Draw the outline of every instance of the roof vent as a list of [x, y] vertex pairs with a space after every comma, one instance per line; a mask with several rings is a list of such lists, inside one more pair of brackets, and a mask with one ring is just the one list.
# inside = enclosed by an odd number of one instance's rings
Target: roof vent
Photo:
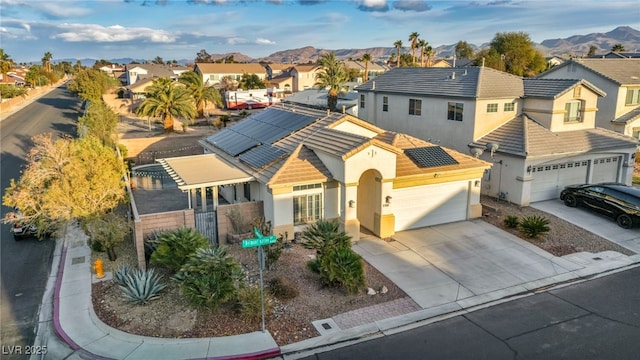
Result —
[[372, 81], [372, 90], [375, 90], [376, 84], [376, 82], [374, 81]]
[[466, 76], [468, 74], [467, 69], [464, 69], [463, 77], [464, 76]]
[[452, 72], [451, 78], [452, 80], [456, 78], [455, 77], [456, 73], [454, 72]]

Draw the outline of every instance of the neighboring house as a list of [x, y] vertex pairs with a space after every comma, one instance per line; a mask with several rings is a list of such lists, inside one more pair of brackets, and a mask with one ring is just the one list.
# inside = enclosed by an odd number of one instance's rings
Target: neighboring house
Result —
[[377, 126], [391, 130], [409, 134], [462, 152], [466, 151], [494, 163], [494, 167], [484, 175], [482, 193], [505, 199], [517, 204], [526, 205], [532, 202], [557, 198], [564, 186], [577, 183], [611, 181], [631, 183], [636, 145], [633, 139], [612, 131], [595, 127], [598, 98], [606, 93], [586, 80], [525, 79], [485, 67], [469, 67], [464, 69], [408, 68], [394, 69], [356, 88], [359, 93], [359, 116]]
[[132, 85], [142, 80], [155, 77], [164, 77], [177, 80], [181, 73], [188, 71], [189, 68], [182, 66], [173, 66], [162, 64], [125, 64], [126, 80], [126, 85]]
[[262, 65], [264, 66], [266, 73], [266, 78], [267, 80], [271, 80], [281, 74], [288, 71], [292, 66], [292, 64], [266, 64]]
[[210, 86], [220, 84], [221, 79], [227, 76], [231, 78], [234, 82], [237, 85], [243, 74], [256, 74], [262, 81], [266, 80], [267, 75], [265, 67], [258, 63], [195, 63], [194, 71], [202, 75], [204, 83]]
[[346, 69], [355, 69], [362, 72], [364, 76], [364, 71], [368, 69], [368, 79], [372, 79], [381, 74], [391, 69], [385, 65], [381, 65], [377, 63], [371, 61], [366, 64], [362, 61], [357, 61], [349, 60], [344, 62]]
[[318, 64], [307, 64], [303, 65], [296, 65], [288, 72], [292, 79], [293, 92], [296, 92], [308, 89], [313, 88], [316, 81], [315, 77], [317, 72], [320, 68]]
[[157, 77], [149, 77], [151, 78], [146, 78], [139, 81], [132, 85], [126, 86], [128, 93], [128, 98], [135, 100], [144, 99], [146, 93], [147, 88], [153, 85], [153, 80], [157, 79]]
[[[457, 59], [455, 56], [451, 58], [445, 59], [432, 60], [432, 64], [431, 67], [442, 68], [446, 68], [450, 67], [457, 68], [461, 68], [471, 66], [474, 60], [472, 59]], [[426, 58], [425, 61], [426, 63]]]
[[468, 155], [404, 134], [387, 131], [349, 115], [297, 108], [288, 110], [277, 105], [254, 114], [240, 122], [200, 141], [207, 154], [192, 157], [170, 158], [159, 160], [177, 182], [179, 188], [190, 193], [191, 204], [197, 204], [197, 192], [202, 198], [201, 204], [208, 204], [211, 192], [215, 211], [220, 196], [230, 203], [252, 201], [263, 201], [265, 219], [271, 222], [274, 234], [293, 234], [302, 230], [309, 224], [322, 219], [336, 219], [354, 240], [358, 240], [362, 226], [382, 238], [388, 238], [398, 231], [481, 217], [480, 190], [481, 177], [491, 164]]
[[99, 70], [112, 74], [116, 72], [124, 72], [126, 68], [115, 64], [110, 64], [112, 65], [106, 65], [102, 67], [99, 68]]
[[549, 68], [559, 65], [565, 62], [565, 59], [562, 58], [557, 56], [550, 56], [545, 58], [546, 63]]
[[[314, 88], [301, 91], [288, 96], [281, 100], [283, 102], [295, 106], [309, 107], [307, 108], [326, 110], [327, 108], [327, 99], [328, 91], [325, 89], [318, 89]], [[338, 96], [337, 109], [342, 112], [353, 116], [358, 117], [358, 93], [354, 91], [349, 91], [347, 92], [341, 92]]]
[[605, 54], [595, 55], [591, 56], [590, 58], [612, 59], [636, 58], [640, 58], [640, 52], [609, 52]]
[[635, 138], [640, 140], [640, 59], [622, 59], [573, 59], [551, 69], [539, 75], [538, 78], [545, 79], [585, 79], [604, 91], [608, 95], [598, 99], [596, 121], [596, 126], [612, 130]]

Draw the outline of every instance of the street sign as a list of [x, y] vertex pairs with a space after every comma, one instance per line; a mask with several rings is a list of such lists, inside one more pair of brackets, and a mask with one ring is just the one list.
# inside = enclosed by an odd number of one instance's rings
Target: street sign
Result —
[[248, 248], [261, 246], [268, 245], [275, 243], [276, 243], [276, 236], [274, 235], [270, 235], [272, 236], [267, 236], [260, 238], [247, 239], [242, 241], [242, 248]]

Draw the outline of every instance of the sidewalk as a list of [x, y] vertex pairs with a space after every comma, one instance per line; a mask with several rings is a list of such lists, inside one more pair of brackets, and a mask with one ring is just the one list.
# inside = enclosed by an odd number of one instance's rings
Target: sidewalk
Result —
[[[339, 315], [329, 319], [313, 321], [321, 336], [279, 348], [268, 332], [257, 332], [241, 335], [216, 338], [166, 339], [133, 335], [108, 327], [94, 313], [91, 298], [92, 274], [90, 260], [91, 251], [86, 242], [86, 237], [77, 229], [67, 234], [59, 250], [59, 263], [53, 298], [53, 323], [57, 334], [70, 348], [64, 353], [52, 354], [45, 358], [86, 359], [254, 359], [278, 357], [289, 359], [304, 357], [334, 344], [357, 341], [366, 337], [387, 335], [518, 297], [527, 296], [555, 285], [578, 281], [625, 269], [640, 263], [640, 255], [626, 256], [617, 253], [597, 254], [579, 253], [560, 258], [553, 256], [530, 244], [510, 239], [505, 240], [489, 225], [466, 222], [422, 229], [429, 233], [430, 244], [416, 242], [424, 234], [420, 232], [404, 234], [399, 241], [389, 243], [373, 238], [361, 239], [353, 248], [406, 291], [409, 297]], [[456, 268], [446, 268], [445, 262], [429, 264], [430, 254], [424, 252], [428, 248], [437, 248], [437, 244], [446, 244], [456, 238], [452, 246], [458, 248], [471, 239], [463, 231], [473, 231], [486, 241], [482, 234], [490, 234], [499, 245], [496, 249], [484, 249], [486, 257], [490, 253], [503, 253], [510, 257], [517, 251], [530, 251], [536, 254], [506, 278], [478, 273], [480, 268], [491, 271], [485, 262], [471, 259], [466, 255], [452, 255], [451, 260], [458, 256], [461, 264], [476, 264], [470, 275], [458, 274]], [[521, 280], [504, 284], [505, 279], [512, 279], [515, 275], [528, 276], [529, 281]], [[545, 272], [547, 264], [554, 274]], [[516, 256], [513, 264], [521, 262]]]

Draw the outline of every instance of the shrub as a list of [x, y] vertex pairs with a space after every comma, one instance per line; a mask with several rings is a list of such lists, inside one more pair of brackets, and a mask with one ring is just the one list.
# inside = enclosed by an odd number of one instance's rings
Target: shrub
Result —
[[[262, 313], [261, 292], [259, 286], [248, 286], [246, 287], [242, 287], [238, 292], [238, 302], [240, 306], [240, 314], [242, 318], [250, 322], [255, 323], [261, 321]], [[273, 314], [274, 308], [274, 304], [273, 300], [268, 292], [264, 292], [264, 306], [265, 316]]]
[[225, 248], [200, 248], [188, 259], [174, 278], [181, 282], [181, 288], [183, 294], [192, 305], [214, 309], [220, 304], [236, 297], [237, 290], [237, 284], [242, 276], [242, 271], [240, 266], [227, 252]]
[[550, 231], [549, 224], [549, 220], [543, 216], [535, 215], [531, 215], [523, 218], [520, 222], [520, 231], [526, 236], [530, 238], [535, 238], [540, 235]]
[[119, 267], [114, 273], [114, 279], [118, 285], [126, 286], [126, 277], [133, 273], [133, 269], [127, 264], [124, 264]]
[[316, 252], [318, 259], [324, 254], [338, 248], [351, 248], [351, 239], [344, 231], [340, 231], [338, 222], [332, 221], [320, 220], [305, 229], [302, 235], [304, 241], [302, 245], [304, 248], [316, 250]]
[[504, 219], [504, 225], [509, 228], [517, 228], [519, 224], [520, 221], [518, 217], [519, 216], [509, 215]]
[[323, 256], [319, 261], [320, 265], [320, 273], [323, 283], [330, 286], [340, 286], [346, 289], [349, 294], [357, 293], [361, 287], [365, 286], [364, 268], [362, 258], [349, 248], [338, 248]]
[[320, 267], [320, 262], [316, 259], [312, 259], [314, 260], [309, 260], [306, 264], [307, 268], [312, 272], [318, 274], [320, 274], [321, 270]]
[[151, 256], [150, 263], [165, 265], [175, 272], [179, 270], [185, 263], [188, 257], [193, 254], [199, 249], [209, 247], [208, 240], [201, 234], [195, 230], [183, 227], [177, 230], [160, 233], [157, 239], [157, 247]]
[[291, 282], [284, 278], [276, 277], [268, 282], [268, 287], [271, 294], [277, 298], [283, 300], [293, 299], [299, 295], [299, 291]]
[[163, 290], [167, 285], [160, 283], [162, 276], [154, 273], [154, 268], [150, 270], [137, 270], [123, 276], [124, 285], [118, 285], [123, 292], [127, 300], [139, 304], [145, 304], [158, 297], [158, 293]]

